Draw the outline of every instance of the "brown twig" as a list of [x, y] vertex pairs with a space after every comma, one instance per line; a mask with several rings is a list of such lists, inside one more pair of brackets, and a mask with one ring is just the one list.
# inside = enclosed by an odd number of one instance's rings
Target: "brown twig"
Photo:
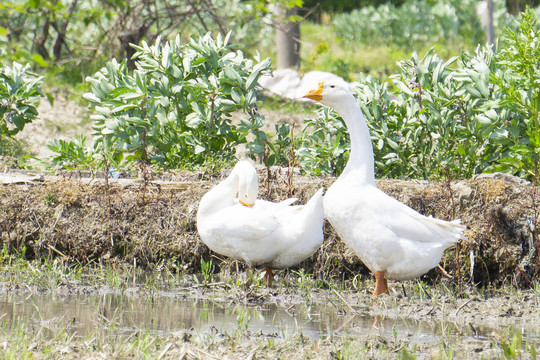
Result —
[[354, 314], [358, 314], [358, 312], [354, 309], [352, 307], [333, 287], [332, 289], [333, 291], [340, 299]]

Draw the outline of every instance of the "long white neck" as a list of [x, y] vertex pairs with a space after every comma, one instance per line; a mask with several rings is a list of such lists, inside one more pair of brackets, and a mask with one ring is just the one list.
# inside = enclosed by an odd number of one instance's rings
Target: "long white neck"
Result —
[[203, 196], [200, 202], [198, 212], [198, 218], [201, 214], [205, 214], [215, 212], [233, 204], [234, 204], [234, 199], [238, 191], [238, 178], [236, 170], [232, 170], [234, 171], [225, 179]]
[[356, 183], [365, 184], [375, 184], [374, 163], [374, 156], [370, 134], [365, 117], [353, 96], [346, 98], [344, 102], [336, 109], [345, 122], [349, 132], [351, 145], [349, 160], [344, 170], [339, 179], [350, 179]]

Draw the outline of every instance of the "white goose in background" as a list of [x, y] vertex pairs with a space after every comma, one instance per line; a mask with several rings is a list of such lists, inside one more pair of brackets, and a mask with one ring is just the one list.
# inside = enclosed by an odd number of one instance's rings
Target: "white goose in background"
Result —
[[266, 266], [266, 279], [270, 287], [272, 280], [272, 268], [286, 268], [297, 264], [309, 257], [322, 245], [324, 239], [323, 230], [324, 213], [323, 206], [323, 189], [318, 190], [304, 206], [289, 206], [298, 199], [292, 198], [278, 203], [257, 199], [258, 191], [258, 179], [256, 169], [249, 161], [239, 161], [228, 177], [204, 195], [200, 202], [197, 215], [197, 227], [201, 240], [213, 251], [231, 258], [245, 261], [249, 267], [256, 265]]
[[349, 160], [343, 172], [327, 191], [324, 198], [324, 208], [327, 217], [339, 236], [374, 274], [376, 282], [373, 299], [384, 293], [388, 294], [387, 279], [398, 280], [406, 280], [415, 278], [424, 274], [439, 264], [444, 250], [463, 238], [462, 232], [465, 228], [458, 220], [446, 221], [422, 215], [378, 189], [375, 184], [374, 163], [374, 155], [369, 130], [365, 117], [348, 87], [339, 83], [321, 83], [317, 87], [303, 96], [333, 108], [341, 115], [349, 131], [351, 146]]

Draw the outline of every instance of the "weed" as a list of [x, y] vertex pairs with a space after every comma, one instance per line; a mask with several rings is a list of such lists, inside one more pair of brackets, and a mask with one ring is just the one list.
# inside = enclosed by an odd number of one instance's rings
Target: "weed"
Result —
[[56, 206], [57, 202], [58, 203], [56, 190], [54, 191], [45, 196], [44, 201], [47, 206], [52, 207]]
[[345, 341], [345, 342], [340, 349], [336, 351], [333, 355], [336, 359], [341, 360], [345, 360], [354, 359], [353, 355], [350, 348], [350, 343], [349, 341]]
[[293, 286], [297, 287], [299, 290], [304, 291], [309, 291], [314, 288], [316, 284], [314, 280], [313, 279], [313, 275], [311, 274], [306, 273], [304, 268], [299, 269], [301, 270], [291, 270], [291, 273], [297, 277], [293, 283]]
[[237, 334], [241, 334], [245, 333], [248, 329], [249, 324], [251, 320], [251, 316], [248, 311], [244, 310], [245, 309], [240, 309], [237, 316], [237, 328], [236, 330]]
[[242, 283], [243, 288], [249, 287], [249, 289], [254, 290], [266, 287], [268, 285], [267, 284], [264, 278], [264, 273], [255, 271], [251, 268], [247, 269], [246, 268], [247, 280], [247, 281]]
[[210, 261], [205, 261], [203, 257], [201, 255], [201, 259], [200, 261], [201, 265], [201, 269], [204, 283], [207, 284], [210, 278], [210, 277], [212, 270], [212, 259], [208, 260]]
[[416, 360], [417, 358], [415, 354], [411, 354], [407, 349], [403, 348], [399, 353], [399, 355], [398, 359], [403, 360]]
[[497, 345], [502, 349], [503, 355], [505, 359], [519, 359], [523, 358], [523, 354], [524, 352], [531, 356], [532, 359], [536, 359], [537, 355], [537, 351], [535, 346], [527, 340], [523, 345], [523, 335], [519, 332], [513, 329], [514, 328], [509, 328], [505, 336], [503, 337], [497, 335]]
[[431, 298], [430, 290], [429, 289], [430, 287], [422, 280], [419, 279], [415, 281], [416, 287], [415, 285], [414, 292], [415, 296], [419, 296], [422, 299], [427, 298]]

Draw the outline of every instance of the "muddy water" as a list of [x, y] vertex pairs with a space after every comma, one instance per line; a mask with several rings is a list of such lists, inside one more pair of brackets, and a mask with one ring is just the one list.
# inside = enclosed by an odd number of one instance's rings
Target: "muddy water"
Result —
[[[134, 296], [112, 291], [99, 294], [62, 295], [54, 292], [21, 294], [5, 293], [0, 294], [0, 323], [5, 331], [23, 328], [25, 332], [33, 332], [52, 339], [62, 330], [76, 337], [87, 337], [97, 333], [128, 335], [141, 330], [159, 333], [164, 335], [180, 330], [188, 330], [195, 336], [223, 336], [246, 332], [276, 339], [286, 339], [292, 335], [300, 333], [313, 339], [351, 334], [361, 336], [375, 332], [380, 335], [396, 339], [405, 339], [411, 343], [424, 344], [437, 344], [443, 335], [451, 334], [467, 337], [479, 342], [489, 342], [489, 333], [496, 329], [485, 327], [472, 329], [460, 327], [451, 322], [410, 320], [375, 317], [368, 314], [352, 314], [345, 308], [341, 309], [334, 304], [321, 303], [278, 306], [274, 304], [254, 305], [240, 305], [210, 299], [187, 299], [171, 293], [161, 292], [152, 297]], [[538, 334], [533, 331], [529, 336], [538, 339]]]
[[[0, 294], [0, 312], [3, 316], [1, 322], [7, 330], [23, 323], [28, 328], [50, 333], [53, 337], [59, 327], [67, 327], [67, 330], [82, 336], [87, 336], [100, 329], [107, 328], [111, 331], [128, 335], [134, 331], [141, 329], [159, 332], [169, 332], [188, 329], [197, 334], [213, 333], [232, 334], [237, 331], [261, 332], [267, 335], [283, 338], [299, 332], [314, 338], [342, 333], [345, 319], [335, 308], [322, 305], [292, 305], [283, 309], [271, 304], [256, 306], [232, 305], [207, 299], [188, 300], [165, 293], [153, 298], [135, 297], [112, 292], [99, 295], [90, 295], [62, 296], [54, 293], [19, 295], [21, 294]], [[374, 320], [365, 318], [366, 326]]]

